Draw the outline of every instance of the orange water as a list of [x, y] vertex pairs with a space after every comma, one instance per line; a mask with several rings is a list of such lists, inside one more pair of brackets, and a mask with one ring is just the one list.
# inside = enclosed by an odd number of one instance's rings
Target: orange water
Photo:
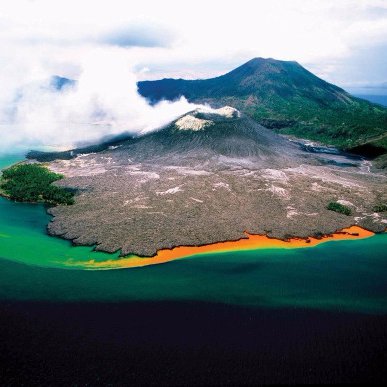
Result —
[[270, 249], [273, 248], [300, 248], [311, 247], [327, 241], [337, 240], [366, 238], [374, 235], [374, 233], [357, 226], [353, 226], [338, 231], [330, 235], [327, 235], [321, 238], [293, 238], [286, 240], [271, 238], [265, 235], [260, 235], [245, 233], [246, 237], [235, 241], [218, 242], [200, 246], [180, 246], [169, 249], [160, 249], [155, 256], [151, 257], [128, 256], [117, 259], [107, 260], [99, 262], [92, 260], [81, 262], [68, 262], [68, 266], [81, 266], [85, 268], [94, 269], [129, 268], [145, 266], [164, 263], [174, 260], [185, 258], [193, 255], [238, 250]]

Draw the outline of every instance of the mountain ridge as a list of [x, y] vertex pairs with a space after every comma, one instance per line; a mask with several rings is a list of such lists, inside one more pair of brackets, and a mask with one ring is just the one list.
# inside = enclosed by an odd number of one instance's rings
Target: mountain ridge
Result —
[[[227, 73], [213, 78], [193, 80], [189, 80], [169, 78], [165, 78], [158, 81], [144, 81], [138, 82], [139, 90], [141, 94], [153, 102], [156, 102], [162, 98], [170, 99], [182, 96], [181, 91], [178, 87], [175, 90], [161, 89], [155, 91], [151, 90], [156, 94], [148, 94], [147, 86], [157, 83], [164, 83], [166, 87], [168, 82], [174, 82], [177, 87], [183, 83], [190, 85], [197, 84], [196, 89], [206, 86], [206, 90], [203, 91], [209, 96], [222, 94], [226, 91], [243, 95], [247, 95], [252, 92], [256, 92], [256, 86], [262, 86], [262, 76], [269, 74], [273, 79], [267, 79], [274, 82], [275, 74], [285, 73], [290, 80], [289, 75], [297, 75], [297, 73], [302, 72], [310, 78], [313, 78], [314, 82], [329, 87], [331, 92], [339, 92], [346, 93], [344, 90], [317, 77], [303, 67], [297, 61], [282, 61], [271, 58], [266, 59], [262, 58], [253, 58], [244, 64], [232, 70]], [[298, 86], [302, 86], [299, 81], [303, 79], [299, 77], [297, 83], [297, 79], [291, 79]], [[191, 91], [182, 89], [190, 96], [197, 90]], [[289, 90], [274, 89], [279, 92], [288, 92]], [[219, 85], [219, 81], [224, 82], [224, 85]], [[211, 86], [216, 86], [216, 90], [211, 89]], [[234, 87], [238, 87], [237, 91]]]

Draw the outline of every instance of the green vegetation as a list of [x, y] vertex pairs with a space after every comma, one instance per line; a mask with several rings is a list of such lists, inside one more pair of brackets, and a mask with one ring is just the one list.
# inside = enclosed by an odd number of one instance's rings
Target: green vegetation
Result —
[[0, 185], [1, 193], [13, 200], [25, 202], [44, 202], [52, 204], [64, 204], [69, 205], [74, 203], [73, 193], [68, 190], [52, 185], [52, 183], [63, 178], [62, 175], [51, 172], [45, 167], [38, 164], [20, 164], [11, 167], [3, 171], [1, 178]]
[[335, 202], [330, 202], [327, 207], [328, 210], [334, 211], [348, 216], [351, 215], [351, 209], [348, 207], [339, 203]]
[[284, 134], [289, 134], [337, 146], [346, 149], [354, 148], [366, 143], [381, 149], [387, 150], [384, 137], [387, 126], [387, 109], [381, 108], [364, 101], [351, 98], [345, 103], [341, 102], [332, 102], [322, 105], [318, 102], [298, 96], [292, 100], [288, 101], [278, 97], [264, 108], [258, 109], [251, 112], [252, 117], [265, 126], [270, 127]]
[[386, 212], [387, 210], [387, 205], [385, 204], [380, 204], [375, 206], [371, 209], [375, 212]]

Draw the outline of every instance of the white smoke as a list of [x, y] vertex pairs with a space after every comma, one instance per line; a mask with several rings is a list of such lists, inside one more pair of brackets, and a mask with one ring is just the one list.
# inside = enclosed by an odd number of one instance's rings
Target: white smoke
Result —
[[8, 90], [3, 90], [0, 102], [0, 128], [1, 132], [0, 153], [11, 152], [15, 148], [40, 148], [49, 146], [69, 148], [81, 143], [93, 143], [104, 137], [117, 135], [126, 132], [136, 134], [142, 134], [158, 128], [198, 106], [189, 103], [183, 98], [175, 102], [163, 101], [154, 106], [150, 106], [145, 99], [137, 93], [136, 75], [133, 70], [134, 64], [126, 51], [118, 49], [94, 49], [79, 60], [80, 74], [75, 85], [68, 85], [57, 91], [50, 83], [50, 74], [43, 71], [38, 71], [26, 80], [21, 75], [19, 83], [15, 77], [8, 85]]

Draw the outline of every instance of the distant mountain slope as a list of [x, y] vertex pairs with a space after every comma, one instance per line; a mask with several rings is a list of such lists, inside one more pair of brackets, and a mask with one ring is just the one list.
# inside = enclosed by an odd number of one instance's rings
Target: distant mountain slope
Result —
[[155, 81], [138, 82], [138, 91], [152, 103], [163, 99], [172, 100], [184, 96], [191, 102], [207, 102], [213, 106], [230, 105], [248, 114], [262, 125], [288, 134], [332, 144], [347, 149], [354, 149], [361, 153], [363, 144], [367, 144], [368, 153], [378, 155], [387, 152], [387, 109], [379, 105], [354, 97], [342, 89], [319, 78], [295, 62], [256, 58], [226, 74], [215, 78], [200, 80], [166, 79]]

